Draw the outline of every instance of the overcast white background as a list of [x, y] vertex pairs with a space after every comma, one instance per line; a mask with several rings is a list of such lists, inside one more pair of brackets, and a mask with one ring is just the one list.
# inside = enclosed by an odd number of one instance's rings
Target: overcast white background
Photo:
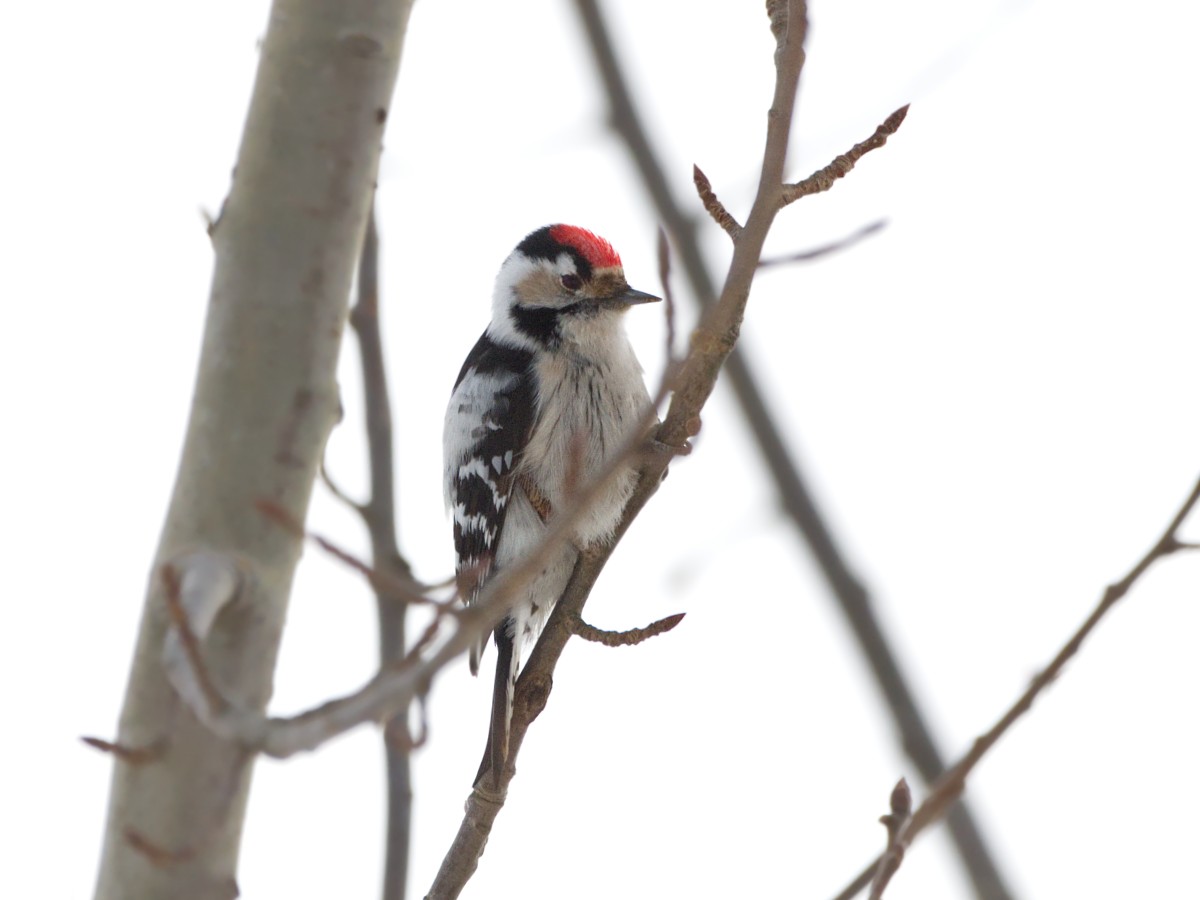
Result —
[[[798, 180], [859, 140], [899, 104], [913, 103], [901, 132], [830, 193], [786, 209], [767, 244], [772, 255], [810, 247], [886, 216], [886, 231], [828, 262], [765, 272], [752, 293], [742, 344], [838, 537], [869, 586], [948, 756], [957, 755], [1001, 713], [1115, 580], [1150, 546], [1200, 474], [1196, 158], [1197, 10], [1178, 2], [815, 2], [788, 174]], [[7, 13], [0, 64], [3, 116], [5, 588], [7, 624], [0, 632], [5, 704], [4, 896], [81, 897], [92, 890], [111, 765], [77, 736], [113, 736], [144, 589], [185, 426], [212, 261], [200, 211], [219, 209], [234, 161], [268, 4], [26, 3]], [[717, 390], [699, 438], [622, 545], [587, 607], [595, 625], [628, 628], [680, 610], [689, 614], [677, 631], [634, 649], [570, 646], [549, 707], [529, 735], [509, 799], [466, 897], [830, 897], [883, 845], [879, 816], [897, 777], [913, 774], [839, 615], [775, 500], [728, 392]], [[440, 486], [440, 417], [461, 361], [487, 321], [494, 271], [524, 233], [556, 220], [590, 227], [617, 245], [633, 285], [656, 292], [655, 221], [622, 147], [604, 127], [605, 107], [570, 3], [419, 2], [412, 16], [380, 174], [384, 315], [397, 417], [402, 546], [423, 578], [443, 579], [453, 563]], [[1188, 896], [1198, 888], [1200, 555], [1162, 563], [1112, 615], [1060, 680], [977, 771], [969, 796], [1012, 887], [1021, 898]], [[700, 163], [733, 213], [744, 218], [755, 183], [772, 80], [772, 43], [760, 2], [608, 3], [617, 44], [676, 191], [695, 211], [690, 164]], [[375, 897], [379, 886], [382, 816], [379, 735], [363, 729], [304, 759], [258, 765], [239, 876], [243, 897]], [[309, 550], [298, 573], [272, 710], [291, 713], [358, 686], [374, 669], [373, 603], [357, 577]], [[484, 743], [490, 679], [472, 680], [462, 662], [434, 685], [430, 743], [418, 756], [411, 894], [421, 897], [454, 833]], [[888, 892], [892, 900], [967, 896], [947, 840], [922, 837]], [[351, 492], [365, 485], [357, 357], [349, 344], [341, 366], [346, 419], [330, 441], [330, 468]], [[318, 488], [310, 523], [361, 549], [359, 523]], [[661, 311], [634, 309], [628, 325], [649, 373], [661, 362]], [[711, 269], [723, 273], [729, 242], [714, 225], [704, 230]]]

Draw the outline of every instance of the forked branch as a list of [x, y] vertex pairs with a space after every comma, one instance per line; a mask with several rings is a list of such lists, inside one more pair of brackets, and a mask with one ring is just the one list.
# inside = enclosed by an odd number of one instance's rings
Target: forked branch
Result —
[[[754, 206], [738, 239], [722, 295], [694, 332], [676, 382], [674, 396], [656, 438], [668, 446], [683, 446], [694, 433], [703, 407], [714, 387], [719, 371], [735, 344], [765, 239], [779, 207], [778, 200], [798, 80], [804, 57], [803, 43], [806, 30], [806, 9], [803, 0], [781, 0], [767, 5], [777, 43], [775, 92], [769, 115], [761, 178]], [[555, 608], [516, 685], [507, 765], [497, 779], [497, 790], [477, 786], [467, 799], [466, 814], [426, 900], [455, 899], [475, 870], [515, 770], [515, 763], [527, 729], [545, 707], [552, 685], [554, 668], [577, 624], [588, 595], [615, 546], [660, 483], [669, 459], [660, 453], [644, 460], [637, 486], [625, 510], [614, 541], [605, 547], [582, 553], [566, 589]], [[581, 16], [599, 15], [592, 0], [578, 0]]]

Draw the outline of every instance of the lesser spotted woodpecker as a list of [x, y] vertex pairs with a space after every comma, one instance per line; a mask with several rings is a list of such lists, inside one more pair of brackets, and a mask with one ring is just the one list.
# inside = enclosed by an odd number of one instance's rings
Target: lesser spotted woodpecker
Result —
[[[452, 514], [459, 593], [468, 604], [475, 601], [489, 578], [522, 558], [538, 544], [557, 508], [563, 508], [573, 487], [585, 484], [620, 451], [650, 409], [641, 369], [624, 331], [622, 316], [630, 306], [660, 299], [628, 286], [619, 256], [607, 241], [582, 228], [559, 224], [541, 228], [528, 235], [503, 263], [495, 284], [491, 322], [466, 359], [452, 393], [444, 424], [445, 497]], [[498, 654], [488, 746], [476, 782], [490, 770], [497, 785], [507, 756], [513, 693], [523, 650], [535, 642], [552, 608], [564, 590], [581, 549], [611, 538], [636, 482], [633, 464], [610, 482], [552, 561], [521, 591], [494, 634]], [[486, 641], [471, 651], [470, 668], [476, 674]]]

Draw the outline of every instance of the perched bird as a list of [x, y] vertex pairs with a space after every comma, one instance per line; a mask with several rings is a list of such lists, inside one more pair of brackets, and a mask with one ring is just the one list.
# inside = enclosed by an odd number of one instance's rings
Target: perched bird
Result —
[[[661, 299], [628, 286], [618, 254], [607, 241], [580, 227], [560, 224], [540, 228], [526, 236], [503, 263], [495, 284], [491, 322], [467, 357], [453, 389], [444, 424], [445, 497], [452, 514], [459, 593], [468, 604], [476, 601], [488, 580], [503, 568], [521, 561], [538, 543], [557, 510], [566, 506], [573, 491], [587, 484], [644, 424], [650, 404], [641, 369], [623, 328], [623, 313], [631, 306]], [[580, 550], [610, 539], [636, 483], [633, 464], [617, 475], [572, 530], [570, 539], [520, 593], [493, 635], [498, 651], [488, 746], [475, 783], [489, 771], [497, 785], [507, 757], [513, 694], [523, 648], [533, 644], [566, 585]], [[470, 652], [471, 672], [476, 675], [486, 640]]]

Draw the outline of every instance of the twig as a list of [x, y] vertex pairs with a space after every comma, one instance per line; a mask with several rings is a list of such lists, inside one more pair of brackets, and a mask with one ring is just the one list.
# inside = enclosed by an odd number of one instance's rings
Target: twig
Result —
[[578, 617], [571, 621], [571, 629], [575, 635], [587, 641], [602, 644], [609, 647], [632, 646], [673, 629], [683, 620], [686, 614], [680, 613], [663, 618], [643, 627], [622, 631], [603, 630], [589, 624]]
[[[786, 444], [746, 358], [736, 347], [725, 362], [725, 373], [779, 491], [784, 508], [809, 547], [855, 635], [897, 725], [903, 747], [927, 784], [933, 782], [945, 769], [945, 763], [878, 621], [868, 592], [841, 551]], [[696, 235], [696, 220], [685, 214], [671, 193], [669, 183], [635, 107], [596, 0], [577, 0], [577, 5], [611, 108], [611, 125], [625, 143], [660, 218], [671, 237], [696, 300], [705, 311], [716, 303], [718, 294]], [[951, 809], [947, 826], [978, 897], [988, 900], [1006, 900], [1011, 896], [964, 800]], [[691, 423], [691, 434], [698, 430], [698, 421]]]
[[366, 513], [366, 507], [349, 496], [334, 480], [328, 471], [324, 457], [319, 467], [319, 476], [322, 482], [334, 497], [365, 519]]
[[882, 230], [887, 225], [886, 220], [881, 219], [871, 223], [840, 239], [811, 249], [794, 253], [786, 256], [760, 260], [759, 269], [770, 267], [801, 262], [808, 262], [818, 260], [838, 252], [851, 248], [864, 239]]
[[698, 165], [693, 165], [693, 180], [703, 207], [720, 227], [729, 235], [730, 239], [736, 242], [743, 230], [741, 226], [717, 197], [712, 188], [710, 181]]
[[909, 108], [907, 104], [894, 112], [880, 125], [868, 139], [855, 145], [848, 152], [837, 157], [829, 164], [802, 181], [784, 186], [780, 200], [780, 205], [785, 206], [803, 197], [829, 190], [837, 180], [843, 177], [851, 171], [859, 159], [867, 153], [885, 145], [889, 136], [895, 133], [905, 119]]
[[166, 747], [165, 742], [161, 741], [149, 745], [145, 747], [131, 747], [111, 742], [100, 738], [89, 736], [84, 736], [80, 738], [85, 744], [103, 752], [108, 753], [125, 763], [136, 766], [152, 762], [162, 758]]
[[[906, 845], [931, 824], [938, 820], [965, 789], [966, 780], [979, 762], [1019, 718], [1029, 711], [1037, 697], [1058, 678], [1067, 663], [1078, 651], [1085, 640], [1114, 605], [1127, 594], [1140, 577], [1157, 561], [1187, 547], [1178, 537], [1179, 528], [1200, 500], [1199, 480], [1160, 538], [1121, 580], [1107, 587], [1096, 607], [1045, 668], [1031, 682], [1026, 690], [988, 732], [976, 739], [970, 750], [935, 783], [930, 794], [915, 812], [902, 837]], [[879, 865], [879, 858], [869, 865], [835, 900], [852, 900], [870, 880]]]
[[[200, 643], [207, 634], [218, 610], [232, 599], [236, 586], [223, 578], [218, 566], [209, 566], [207, 557], [193, 556], [180, 561], [178, 565], [169, 563], [161, 567], [159, 574], [163, 584], [166, 605], [175, 630], [168, 633], [163, 653], [165, 666], [174, 686], [185, 699], [191, 697], [194, 706], [197, 692], [209, 715], [220, 715], [229, 705], [215, 685], [203, 657]], [[199, 603], [184, 598], [184, 580], [202, 583]], [[181, 666], [177, 646], [181, 646], [186, 667]]]
[[271, 500], [263, 498], [256, 501], [256, 509], [268, 519], [311, 542], [336, 559], [363, 575], [377, 592], [383, 592], [408, 604], [433, 606], [445, 612], [456, 609], [457, 605], [453, 600], [443, 602], [427, 596], [421, 592], [432, 586], [420, 584], [408, 574], [407, 566], [402, 567], [396, 572], [388, 572], [368, 564], [330, 539], [307, 529], [278, 504]]
[[907, 846], [905, 831], [912, 818], [912, 795], [906, 780], [901, 778], [894, 788], [890, 798], [890, 813], [879, 818], [880, 822], [885, 825], [888, 833], [887, 847], [881, 859], [872, 883], [869, 900], [882, 900], [885, 889], [902, 862]]

